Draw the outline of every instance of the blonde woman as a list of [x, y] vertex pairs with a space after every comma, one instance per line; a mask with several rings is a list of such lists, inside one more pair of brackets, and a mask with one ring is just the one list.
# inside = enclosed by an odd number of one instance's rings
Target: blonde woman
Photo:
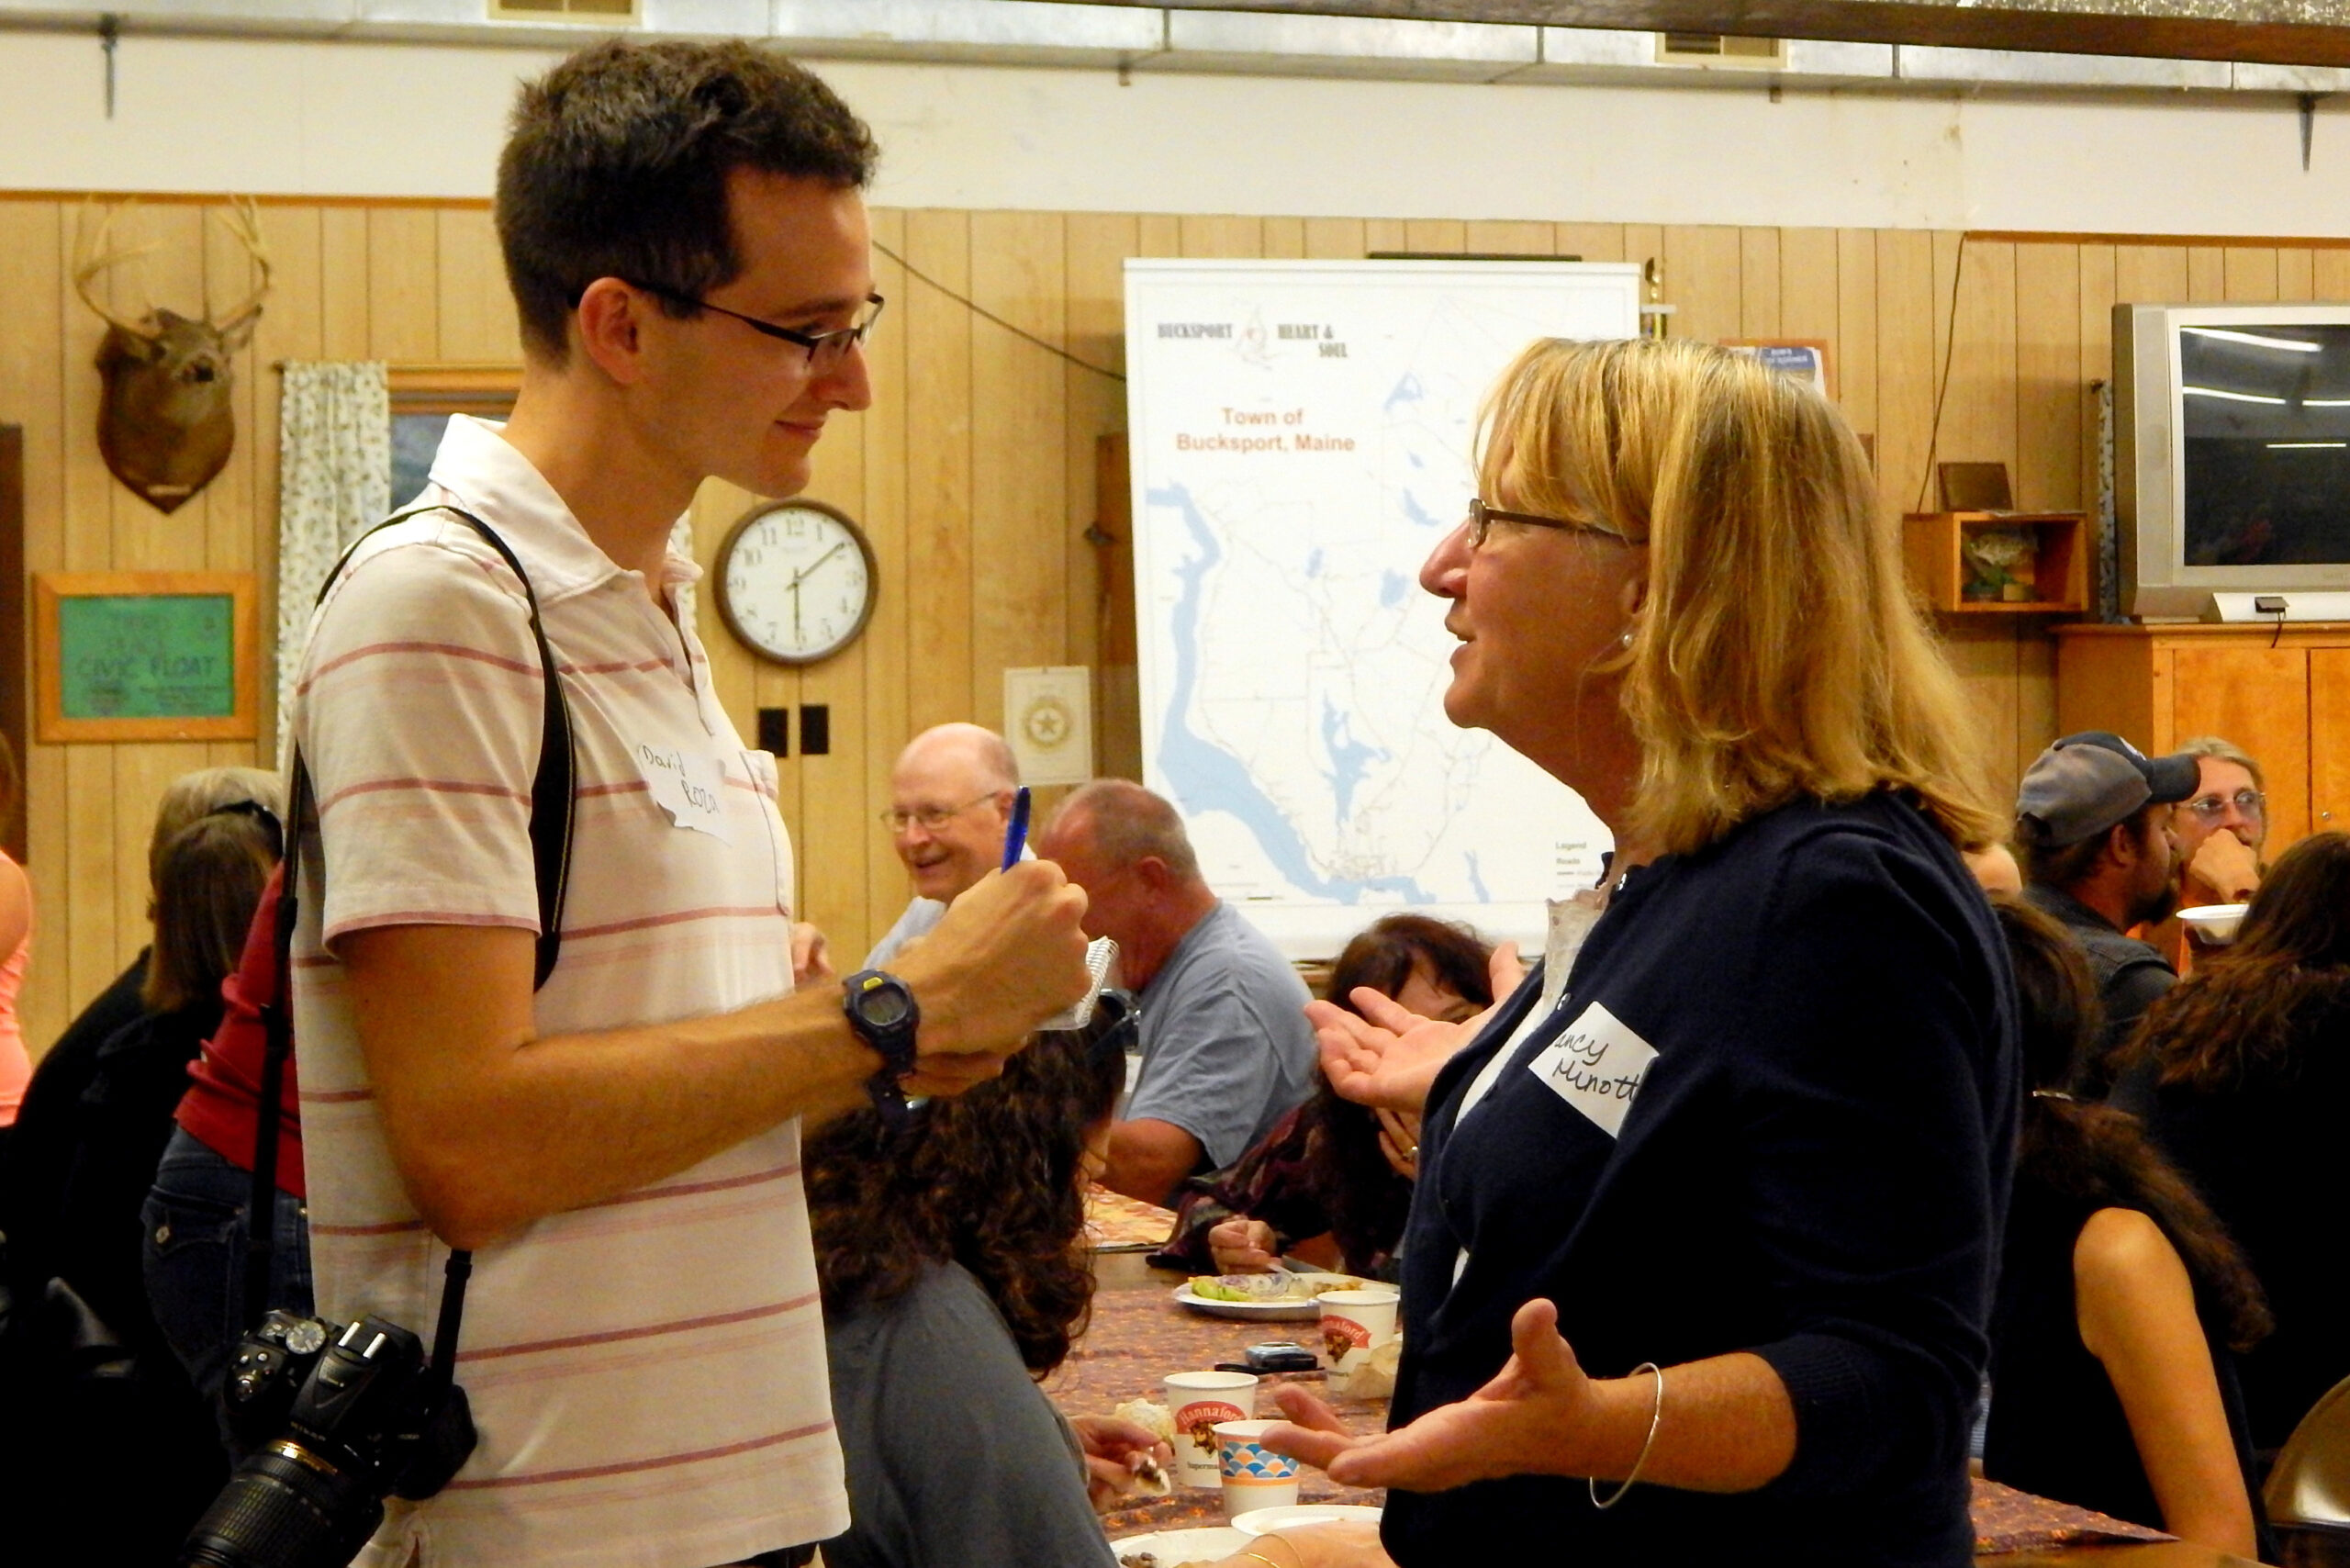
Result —
[[1611, 902], [1563, 976], [1538, 974], [1478, 1022], [1445, 1025], [1358, 991], [1368, 1022], [1316, 1003], [1326, 1070], [1350, 1098], [1426, 1113], [1420, 1181], [1404, 1245], [1404, 1361], [1388, 1435], [1351, 1437], [1312, 1397], [1284, 1390], [1288, 1442], [1343, 1484], [1392, 1486], [1382, 1539], [1400, 1564], [1475, 1562], [1969, 1563], [1966, 1462], [2019, 1094], [2014, 991], [1997, 926], [1958, 854], [1997, 838], [1959, 689], [1913, 606], [1857, 440], [1824, 399], [1733, 354], [1684, 342], [1539, 342], [1518, 358], [1488, 404], [1477, 500], [1422, 570], [1459, 642], [1444, 707], [1454, 723], [1487, 729], [1582, 794], [1616, 836]]

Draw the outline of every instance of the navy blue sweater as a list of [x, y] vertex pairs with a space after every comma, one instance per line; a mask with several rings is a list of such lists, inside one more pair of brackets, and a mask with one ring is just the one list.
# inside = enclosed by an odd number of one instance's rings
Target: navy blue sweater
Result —
[[[1512, 1313], [1537, 1295], [1558, 1303], [1562, 1334], [1595, 1377], [1747, 1350], [1772, 1364], [1792, 1396], [1799, 1435], [1791, 1468], [1760, 1491], [1719, 1496], [1639, 1484], [1612, 1511], [1595, 1511], [1583, 1481], [1525, 1477], [1390, 1498], [1383, 1536], [1399, 1564], [1516, 1562], [1965, 1564], [1973, 1558], [1965, 1462], [2014, 1148], [2020, 1094], [2013, 983], [1990, 909], [1951, 847], [1910, 802], [1883, 793], [1846, 806], [1789, 805], [1743, 825], [1718, 845], [1633, 871], [1576, 958], [1563, 1000], [1455, 1128], [1463, 1092], [1538, 1001], [1534, 978], [1435, 1084], [1404, 1254], [1404, 1358], [1393, 1423], [1471, 1394], [1506, 1361]], [[1575, 1086], [1629, 1103], [1615, 1137], [1570, 1100]], [[1562, 1035], [1605, 1039], [1610, 1014], [1618, 1046], [1599, 1060], [1543, 1051]], [[1637, 1086], [1619, 1081], [1643, 1054], [1626, 1032], [1657, 1051]]]

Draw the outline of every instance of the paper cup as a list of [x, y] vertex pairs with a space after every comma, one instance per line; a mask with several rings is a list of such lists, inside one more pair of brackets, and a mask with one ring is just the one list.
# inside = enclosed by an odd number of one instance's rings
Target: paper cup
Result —
[[1315, 1298], [1320, 1313], [1320, 1328], [1327, 1370], [1327, 1386], [1333, 1394], [1346, 1394], [1355, 1372], [1368, 1361], [1372, 1351], [1395, 1338], [1399, 1294], [1392, 1288], [1368, 1288], [1326, 1292]]
[[1214, 1428], [1224, 1502], [1227, 1518], [1257, 1510], [1295, 1506], [1302, 1478], [1299, 1461], [1263, 1447], [1259, 1439], [1276, 1422], [1252, 1419], [1218, 1423]]
[[1214, 1429], [1217, 1424], [1246, 1420], [1253, 1417], [1259, 1379], [1252, 1373], [1209, 1371], [1169, 1374], [1163, 1380], [1167, 1405], [1174, 1428], [1175, 1478], [1185, 1486], [1214, 1489], [1219, 1485], [1217, 1448]]

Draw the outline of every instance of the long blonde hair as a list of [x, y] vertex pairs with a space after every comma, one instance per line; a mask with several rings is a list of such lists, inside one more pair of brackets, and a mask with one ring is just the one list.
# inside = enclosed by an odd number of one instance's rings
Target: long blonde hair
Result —
[[1980, 741], [1957, 681], [1907, 588], [1894, 529], [1879, 516], [1866, 456], [1841, 414], [1812, 390], [1740, 354], [1688, 342], [1546, 342], [1530, 345], [1505, 373], [1480, 420], [1484, 494], [1506, 474], [1515, 507], [1587, 522], [1649, 546], [1647, 590], [1621, 669], [1622, 700], [1643, 758], [1629, 828], [1660, 852], [1690, 851], [1718, 840], [1743, 821], [1800, 797], [1841, 802], [1886, 787], [1911, 791], [1952, 842], [1968, 847], [1999, 837], [2008, 825], [1983, 779]]

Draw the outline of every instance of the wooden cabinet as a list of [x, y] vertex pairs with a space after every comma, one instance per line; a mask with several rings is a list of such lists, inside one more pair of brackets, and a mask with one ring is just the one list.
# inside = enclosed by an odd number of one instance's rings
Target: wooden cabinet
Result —
[[2057, 733], [2101, 729], [2116, 732], [2154, 756], [2199, 735], [2220, 734], [2251, 753], [2263, 766], [2268, 800], [2268, 856], [2312, 831], [2350, 827], [2350, 623], [2315, 623], [2278, 628], [2249, 625], [2058, 626]]

